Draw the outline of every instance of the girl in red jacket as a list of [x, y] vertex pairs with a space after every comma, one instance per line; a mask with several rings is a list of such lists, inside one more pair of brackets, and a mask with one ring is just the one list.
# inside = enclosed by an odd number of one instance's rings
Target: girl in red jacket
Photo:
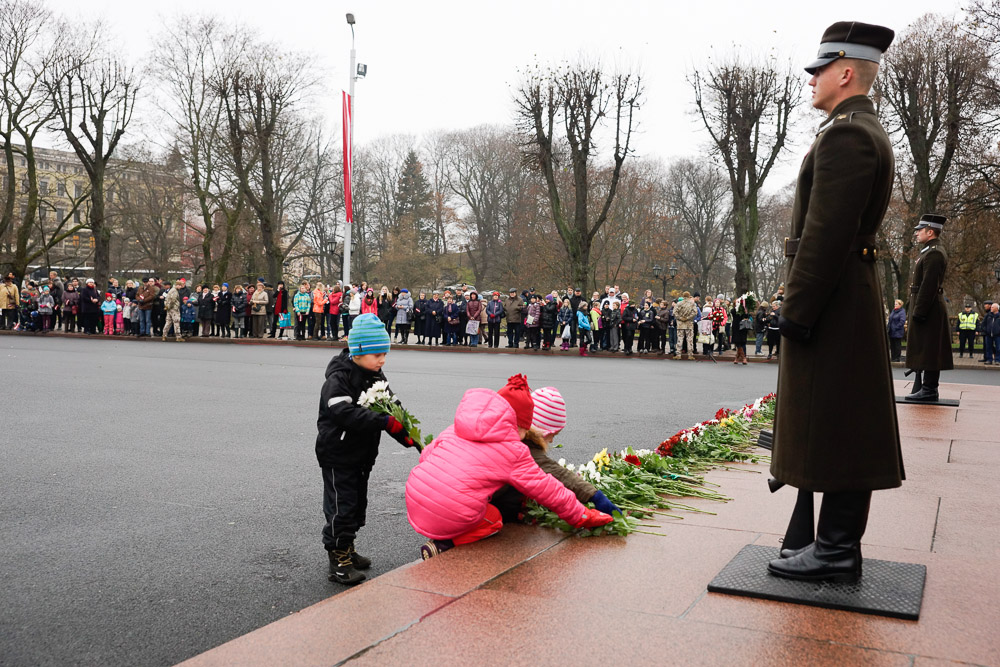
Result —
[[533, 403], [526, 380], [522, 375], [515, 375], [499, 393], [486, 389], [470, 389], [458, 406], [454, 424], [446, 429], [422, 452], [418, 465], [410, 472], [406, 487], [407, 516], [412, 528], [431, 539], [421, 547], [421, 556], [426, 559], [458, 545], [471, 543], [496, 534], [503, 524], [499, 510], [489, 502], [494, 493], [507, 484], [554, 511], [571, 525], [578, 527], [596, 527], [613, 521], [611, 516], [583, 506], [573, 493], [552, 476], [542, 471], [521, 439], [526, 435], [532, 423]]

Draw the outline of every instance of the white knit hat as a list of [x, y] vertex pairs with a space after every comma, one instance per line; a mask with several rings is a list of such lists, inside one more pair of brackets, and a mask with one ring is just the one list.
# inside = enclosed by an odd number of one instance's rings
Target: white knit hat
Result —
[[534, 410], [532, 422], [532, 426], [547, 435], [554, 434], [566, 427], [566, 411], [564, 399], [555, 387], [545, 387], [536, 390], [531, 394], [534, 404]]

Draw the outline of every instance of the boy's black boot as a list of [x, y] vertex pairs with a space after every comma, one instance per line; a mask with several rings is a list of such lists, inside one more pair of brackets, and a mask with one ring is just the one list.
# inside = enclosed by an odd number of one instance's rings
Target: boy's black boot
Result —
[[371, 564], [371, 559], [368, 558], [359, 554], [355, 549], [354, 543], [352, 542], [348, 549], [350, 554], [352, 563], [357, 570], [364, 570], [370, 568]]
[[335, 549], [328, 552], [330, 561], [330, 574], [328, 577], [329, 581], [351, 586], [359, 584], [366, 579], [365, 575], [357, 570], [352, 562], [351, 553], [348, 549]]

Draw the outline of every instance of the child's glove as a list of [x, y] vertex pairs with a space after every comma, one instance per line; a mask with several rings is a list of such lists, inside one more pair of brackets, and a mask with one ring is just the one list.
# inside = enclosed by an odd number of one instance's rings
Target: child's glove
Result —
[[386, 419], [383, 428], [387, 433], [405, 447], [413, 447], [415, 444], [414, 440], [407, 435], [401, 422], [391, 415], [386, 415]]
[[605, 525], [613, 521], [613, 517], [594, 509], [586, 508], [583, 514], [577, 522], [573, 524], [575, 528], [594, 528]]
[[601, 491], [597, 491], [591, 500], [597, 510], [606, 514], [611, 515], [615, 512], [622, 513], [621, 509], [611, 502]]

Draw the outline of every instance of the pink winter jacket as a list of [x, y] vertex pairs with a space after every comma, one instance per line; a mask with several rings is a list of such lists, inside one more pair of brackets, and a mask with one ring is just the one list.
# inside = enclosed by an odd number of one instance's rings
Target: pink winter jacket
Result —
[[422, 453], [418, 465], [411, 471], [406, 486], [406, 502], [408, 521], [417, 532], [432, 539], [452, 539], [474, 528], [484, 517], [489, 499], [502, 485], [509, 484], [556, 513], [573, 525], [583, 516], [585, 508], [568, 489], [552, 476], [542, 471], [518, 436], [515, 413], [507, 401], [494, 391], [480, 388], [467, 391], [457, 409], [454, 424], [443, 431]]

